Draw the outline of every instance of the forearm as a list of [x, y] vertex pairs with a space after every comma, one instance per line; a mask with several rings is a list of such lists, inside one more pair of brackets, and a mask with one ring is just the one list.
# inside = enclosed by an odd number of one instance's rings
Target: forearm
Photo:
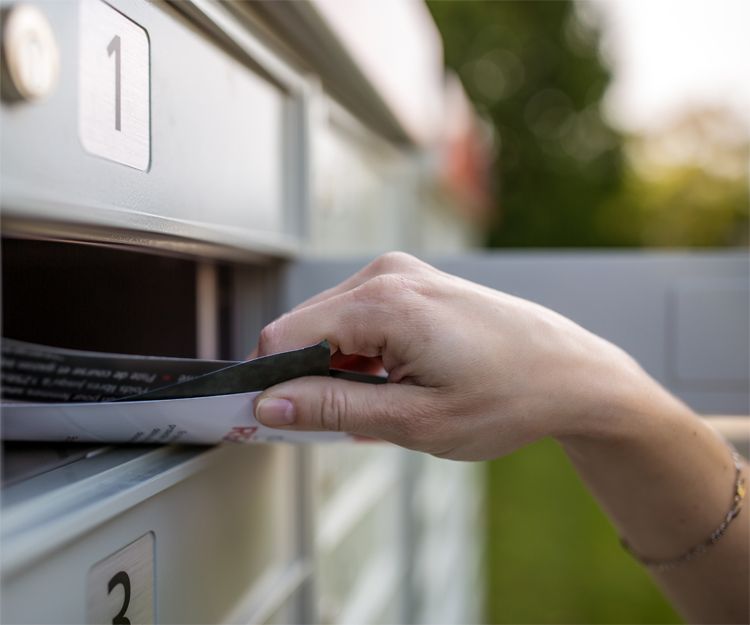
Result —
[[[578, 435], [561, 438], [561, 442], [577, 470], [610, 517], [621, 535], [635, 552], [656, 560], [668, 560], [679, 556], [708, 538], [724, 519], [732, 504], [736, 472], [729, 447], [714, 431], [686, 407], [649, 380], [640, 396], [622, 407], [619, 414], [600, 415], [595, 436]], [[750, 618], [748, 603], [750, 580], [748, 569], [750, 523], [745, 509], [734, 520], [720, 540], [695, 559], [664, 570], [652, 567], [653, 575], [686, 618], [695, 622], [747, 622]], [[609, 418], [612, 422], [611, 429], [601, 427]], [[747, 476], [746, 463], [742, 473]]]

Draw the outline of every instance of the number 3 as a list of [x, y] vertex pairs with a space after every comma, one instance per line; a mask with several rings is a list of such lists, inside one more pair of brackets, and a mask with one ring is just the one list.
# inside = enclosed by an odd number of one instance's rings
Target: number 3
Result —
[[131, 625], [130, 620], [125, 615], [130, 603], [131, 587], [130, 579], [127, 573], [123, 571], [119, 571], [108, 581], [108, 594], [110, 594], [117, 585], [122, 585], [124, 590], [124, 598], [123, 603], [119, 612], [112, 620], [112, 625]]

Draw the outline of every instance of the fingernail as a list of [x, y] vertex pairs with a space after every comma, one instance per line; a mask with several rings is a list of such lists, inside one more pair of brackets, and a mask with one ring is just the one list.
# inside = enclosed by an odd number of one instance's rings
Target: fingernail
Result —
[[275, 427], [293, 424], [295, 419], [293, 403], [285, 399], [268, 398], [260, 401], [256, 408], [256, 418], [263, 424], [270, 427]]

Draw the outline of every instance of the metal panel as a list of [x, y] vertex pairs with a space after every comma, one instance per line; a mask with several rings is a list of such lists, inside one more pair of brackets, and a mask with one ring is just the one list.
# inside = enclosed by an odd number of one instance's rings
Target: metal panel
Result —
[[415, 181], [408, 176], [413, 165], [401, 152], [364, 128], [360, 122], [321, 97], [312, 116], [310, 144], [311, 150], [311, 211], [309, 217], [309, 252], [313, 254], [342, 257], [394, 248], [406, 249], [411, 244], [408, 226], [415, 220], [417, 203]]
[[[734, 373], [726, 386], [716, 385], [710, 388], [678, 375], [680, 368], [695, 366], [719, 372], [723, 362], [742, 362], [747, 352], [747, 343], [740, 339], [748, 333], [747, 308], [715, 315], [694, 329], [690, 341], [698, 340], [697, 333], [726, 347], [730, 353], [719, 354], [714, 348], [699, 355], [688, 348], [686, 332], [674, 332], [678, 316], [694, 315], [689, 298], [674, 298], [675, 289], [684, 289], [692, 285], [721, 284], [732, 291], [746, 289], [750, 278], [750, 260], [744, 252], [668, 253], [634, 251], [606, 253], [507, 253], [470, 255], [461, 259], [440, 261], [441, 268], [476, 281], [535, 301], [554, 309], [625, 349], [653, 376], [698, 411], [703, 413], [750, 414], [748, 379], [738, 381]], [[700, 357], [701, 364], [689, 365], [683, 360]], [[719, 306], [732, 303], [724, 299]]]
[[82, 145], [89, 152], [144, 171], [148, 169], [150, 161], [150, 73], [149, 40], [145, 30], [101, 0], [81, 0], [79, 4], [80, 21], [79, 26], [79, 131]]
[[429, 13], [422, 2], [403, 1], [392, 3], [311, 1], [238, 3], [230, 1], [226, 3], [249, 20], [261, 17], [309, 68], [319, 76], [326, 89], [379, 134], [398, 142], [427, 143], [440, 133], [440, 105], [443, 94], [442, 42]]
[[[79, 129], [79, 54], [91, 54], [79, 21], [80, 3], [69, 0], [38, 2], [50, 21], [60, 50], [61, 70], [58, 87], [48, 98], [32, 103], [3, 104], [1, 111], [3, 176], [2, 198], [4, 227], [21, 219], [33, 219], [186, 236], [241, 247], [255, 247], [262, 251], [289, 243], [284, 169], [295, 152], [290, 150], [289, 136], [297, 132], [289, 110], [295, 97], [218, 48], [169, 6], [132, 0], [112, 0], [111, 6], [147, 32], [150, 48], [151, 120], [151, 165], [148, 173], [87, 153], [80, 142]], [[100, 50], [106, 61], [107, 49]]]
[[747, 281], [727, 279], [708, 279], [694, 278], [678, 284], [674, 290], [670, 313], [673, 336], [673, 374], [678, 384], [718, 390], [746, 389], [750, 373], [750, 289]]
[[[228, 612], [248, 616], [262, 609], [265, 601], [242, 604], [253, 586], [265, 582], [270, 571], [296, 571], [294, 524], [296, 511], [292, 486], [294, 477], [289, 449], [268, 446], [249, 448], [237, 446], [180, 458], [178, 450], [164, 448], [103, 473], [97, 473], [73, 485], [54, 488], [47, 497], [35, 496], [9, 507], [3, 499], [3, 587], [2, 621], [17, 623], [86, 623], [86, 588], [88, 571], [96, 564], [150, 531], [154, 533], [156, 622], [194, 623], [225, 622]], [[305, 571], [290, 577], [290, 593], [305, 577]]]
[[104, 623], [108, 621], [133, 621], [147, 625], [154, 623], [154, 532], [149, 532], [91, 567], [87, 579], [87, 623]]

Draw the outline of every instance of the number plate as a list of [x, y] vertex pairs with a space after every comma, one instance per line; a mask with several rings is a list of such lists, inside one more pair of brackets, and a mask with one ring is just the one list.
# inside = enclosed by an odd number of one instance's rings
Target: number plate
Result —
[[100, 0], [80, 0], [79, 123], [80, 138], [84, 148], [91, 153], [144, 171], [148, 170], [150, 162], [150, 87], [149, 42], [146, 30]]
[[154, 623], [154, 534], [149, 532], [105, 559], [93, 565], [89, 571], [87, 585], [87, 622], [91, 624], [120, 624], [145, 625]]

